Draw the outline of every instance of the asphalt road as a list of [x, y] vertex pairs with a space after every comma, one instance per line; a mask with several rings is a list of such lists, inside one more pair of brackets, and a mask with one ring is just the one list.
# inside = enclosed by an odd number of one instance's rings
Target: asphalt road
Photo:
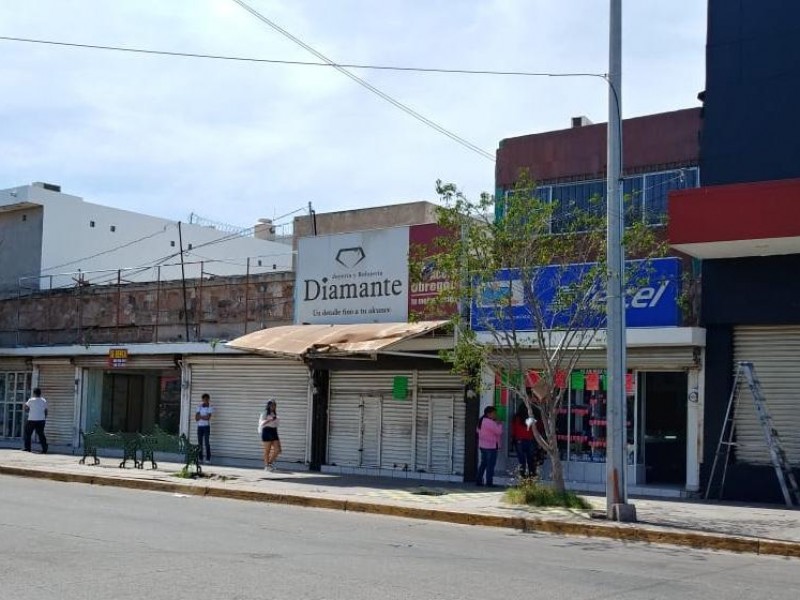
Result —
[[800, 594], [800, 561], [607, 541], [529, 534], [497, 529], [430, 523], [397, 518], [98, 487], [0, 476], [0, 599], [19, 600], [233, 599], [492, 599], [497, 598], [568, 599], [745, 599], [796, 600]]

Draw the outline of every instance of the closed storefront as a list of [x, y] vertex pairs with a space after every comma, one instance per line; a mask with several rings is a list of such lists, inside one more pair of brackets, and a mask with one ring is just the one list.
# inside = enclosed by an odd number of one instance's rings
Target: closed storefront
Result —
[[445, 371], [331, 371], [328, 434], [328, 464], [332, 466], [449, 475], [458, 475], [463, 472], [465, 407], [459, 379]]
[[451, 474], [462, 475], [464, 467], [465, 433], [465, 408], [463, 384], [460, 377], [447, 371], [418, 371], [418, 399], [419, 405], [418, 414], [425, 419], [423, 426], [417, 430], [425, 431], [427, 452], [417, 454], [417, 467], [436, 474]]
[[[753, 363], [756, 375], [760, 381], [767, 408], [773, 420], [773, 425], [778, 432], [789, 463], [793, 465], [800, 465], [800, 325], [787, 326], [738, 326], [734, 328], [734, 363], [731, 375], [733, 379], [737, 361], [749, 361]], [[771, 465], [769, 450], [766, 445], [764, 432], [757, 418], [752, 397], [746, 382], [741, 382], [735, 409], [736, 447], [736, 458], [738, 462], [756, 465]]]
[[50, 445], [65, 446], [72, 446], [76, 434], [75, 429], [75, 378], [76, 369], [69, 359], [34, 361], [34, 369], [37, 376], [36, 381], [48, 403], [48, 412], [46, 426], [46, 435]]
[[[705, 443], [701, 449], [704, 460], [702, 476], [703, 487], [714, 498], [750, 502], [784, 502], [785, 498], [769, 456], [763, 431], [756, 418], [752, 395], [746, 385], [732, 390], [738, 361], [752, 362], [761, 385], [764, 399], [796, 477], [800, 478], [800, 310], [800, 239], [798, 235], [797, 202], [800, 186], [799, 181], [787, 179], [705, 187], [695, 193], [683, 192], [673, 193], [670, 198], [669, 238], [675, 249], [692, 257], [702, 276], [701, 321], [706, 330], [704, 419]], [[734, 413], [736, 444], [726, 462], [724, 445], [718, 459], [719, 440], [728, 434], [726, 421], [732, 391], [738, 392]], [[784, 156], [777, 150], [774, 157], [752, 154], [762, 164], [780, 163]]]
[[232, 459], [261, 460], [263, 454], [258, 427], [259, 416], [269, 399], [275, 399], [280, 420], [279, 432], [282, 448], [279, 462], [306, 463], [308, 459], [308, 432], [310, 419], [309, 370], [302, 362], [297, 361], [249, 356], [225, 356], [219, 357], [196, 356], [186, 359], [190, 369], [190, 407], [186, 416], [191, 440], [196, 443], [196, 430], [194, 415], [204, 393], [211, 394], [211, 403], [215, 410], [211, 423], [212, 456]]

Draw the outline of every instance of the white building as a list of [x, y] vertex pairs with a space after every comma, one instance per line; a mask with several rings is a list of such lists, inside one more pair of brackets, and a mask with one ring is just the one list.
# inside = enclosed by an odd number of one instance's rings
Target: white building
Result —
[[62, 193], [59, 186], [41, 183], [0, 190], [0, 293], [14, 293], [19, 287], [45, 289], [75, 285], [79, 280], [90, 284], [115, 283], [118, 277], [123, 281], [177, 280], [181, 278], [181, 245], [183, 250], [185, 277], [194, 278], [203, 274], [220, 276], [292, 270], [292, 248], [279, 242], [238, 234], [232, 234], [201, 225], [181, 224], [170, 220], [86, 202], [80, 197]]

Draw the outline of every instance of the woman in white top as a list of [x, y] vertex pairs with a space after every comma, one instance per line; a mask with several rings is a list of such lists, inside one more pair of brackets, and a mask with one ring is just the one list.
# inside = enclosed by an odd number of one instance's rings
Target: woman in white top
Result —
[[270, 399], [267, 404], [264, 412], [261, 413], [259, 420], [259, 429], [264, 450], [263, 455], [265, 465], [264, 470], [275, 471], [274, 462], [282, 450], [278, 434], [279, 417], [277, 415], [277, 407], [275, 399]]

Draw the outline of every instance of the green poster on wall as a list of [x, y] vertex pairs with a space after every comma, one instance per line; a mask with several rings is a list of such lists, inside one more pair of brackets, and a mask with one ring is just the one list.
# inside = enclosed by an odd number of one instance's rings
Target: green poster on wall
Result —
[[572, 371], [571, 376], [570, 385], [573, 390], [583, 390], [585, 386], [585, 375], [583, 371]]
[[393, 380], [393, 398], [397, 400], [403, 400], [407, 399], [408, 395], [408, 385], [409, 381], [407, 376], [395, 376]]

